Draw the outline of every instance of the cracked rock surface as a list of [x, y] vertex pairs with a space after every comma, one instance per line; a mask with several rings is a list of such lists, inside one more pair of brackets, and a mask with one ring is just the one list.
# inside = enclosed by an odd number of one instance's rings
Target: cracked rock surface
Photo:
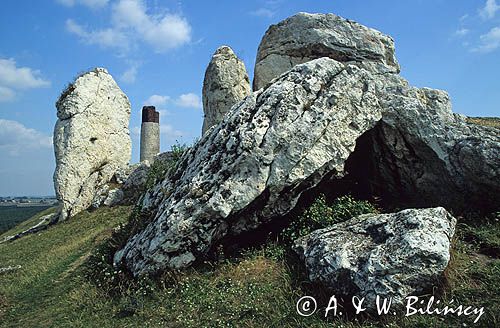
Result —
[[[412, 87], [400, 76], [392, 39], [376, 31], [331, 14], [323, 15], [300, 13], [269, 29], [260, 46], [256, 69], [258, 89], [238, 103], [183, 156], [174, 171], [146, 192], [142, 200], [142, 217], [149, 219], [146, 228], [130, 238], [124, 247], [115, 254], [114, 262], [124, 264], [135, 275], [154, 273], [167, 269], [185, 268], [200, 260], [226, 236], [234, 237], [284, 216], [295, 207], [300, 196], [322, 182], [342, 177], [347, 164], [349, 174], [356, 177], [376, 194], [387, 189], [389, 197], [412, 198], [418, 206], [446, 206], [455, 209], [462, 205], [473, 207], [499, 206], [500, 200], [499, 129], [476, 126], [466, 123], [464, 117], [452, 113], [450, 99], [445, 91]], [[353, 153], [356, 143], [362, 147]], [[272, 50], [274, 55], [261, 55]], [[355, 160], [357, 164], [353, 166], [348, 162]], [[266, 58], [275, 58], [268, 63]]]
[[104, 68], [97, 68], [80, 76], [71, 84], [67, 88], [56, 103], [58, 120], [54, 130], [54, 143], [56, 162], [56, 167], [54, 175], [54, 183], [57, 197], [61, 205], [59, 220], [64, 220], [88, 208], [97, 192], [108, 183], [119, 168], [126, 167], [131, 157], [131, 142], [128, 129], [130, 113], [130, 104], [127, 97], [118, 86], [109, 73]]
[[458, 211], [471, 210], [492, 211], [497, 210], [500, 203], [500, 129], [467, 123], [465, 117], [452, 112], [450, 99], [445, 91], [411, 87], [398, 75], [386, 74], [385, 92], [380, 94], [380, 101], [384, 109], [381, 122], [359, 140], [359, 146], [364, 158], [351, 159], [363, 163], [355, 174], [365, 180], [372, 192], [386, 199], [393, 199], [395, 203], [421, 207], [441, 206]]
[[323, 57], [329, 57], [341, 62], [356, 64], [369, 70], [385, 72], [399, 73], [400, 68], [395, 56], [394, 42], [392, 38], [377, 31], [350, 20], [345, 19], [333, 14], [321, 14], [299, 13], [286, 19], [275, 25], [271, 25], [262, 39], [257, 52], [253, 85], [253, 90], [257, 90], [263, 87], [272, 80], [296, 65], [315, 59]]
[[445, 269], [450, 259], [451, 240], [454, 234], [456, 221], [443, 207], [423, 209], [411, 209], [389, 214], [365, 214], [327, 228], [318, 230], [295, 241], [294, 250], [304, 262], [310, 280], [321, 284], [340, 294], [365, 298], [364, 305], [374, 307], [377, 294], [382, 298], [392, 298], [393, 303], [401, 304], [406, 296], [422, 293], [432, 286]]
[[327, 174], [334, 172], [342, 174], [345, 161], [354, 148], [356, 139], [375, 124], [381, 118], [381, 109], [375, 94], [377, 80], [368, 72], [355, 66], [347, 66], [328, 58], [322, 58], [297, 66], [266, 88], [251, 95], [235, 106], [222, 122], [212, 129], [182, 157], [175, 172], [145, 194], [142, 205], [144, 212], [148, 212], [153, 221], [141, 232], [130, 239], [124, 248], [115, 254], [115, 262], [124, 262], [135, 275], [154, 272], [168, 268], [184, 268], [201, 258], [224, 236], [254, 229], [264, 222], [281, 216], [293, 209], [300, 194], [313, 187]]

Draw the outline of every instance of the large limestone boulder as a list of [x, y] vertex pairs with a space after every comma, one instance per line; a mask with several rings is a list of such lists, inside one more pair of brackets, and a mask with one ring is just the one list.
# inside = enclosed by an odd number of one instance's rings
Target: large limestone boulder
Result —
[[374, 309], [377, 295], [382, 298], [392, 298], [393, 304], [401, 304], [407, 296], [429, 291], [438, 281], [449, 262], [451, 241], [454, 234], [456, 221], [443, 207], [423, 209], [410, 209], [390, 214], [372, 214], [362, 215], [328, 228], [318, 230], [295, 241], [294, 249], [304, 263], [310, 280], [322, 284], [338, 294], [349, 296], [355, 295], [366, 300], [363, 305]]
[[215, 124], [219, 123], [232, 106], [236, 104], [245, 97], [251, 93], [249, 78], [244, 63], [236, 56], [230, 47], [226, 46], [221, 46], [215, 52], [207, 68], [205, 75], [202, 94], [204, 114], [204, 120], [202, 130], [202, 135]]
[[296, 65], [315, 59], [323, 57], [329, 57], [341, 62], [355, 63], [369, 69], [373, 68], [378, 71], [399, 73], [400, 68], [395, 56], [394, 42], [392, 38], [377, 31], [333, 14], [320, 14], [298, 13], [275, 25], [271, 25], [265, 34], [259, 46], [255, 65], [253, 86], [253, 90], [257, 90], [263, 87], [272, 80]]
[[355, 66], [346, 66], [327, 57], [297, 66], [268, 87], [252, 94], [232, 109], [222, 122], [212, 129], [182, 157], [176, 171], [152, 188], [144, 197], [142, 204], [143, 211], [151, 217], [152, 221], [144, 230], [130, 239], [124, 248], [115, 254], [115, 263], [123, 263], [136, 275], [155, 272], [167, 268], [183, 268], [202, 258], [215, 244], [228, 234], [235, 235], [255, 228], [264, 223], [288, 213], [295, 205], [300, 195], [317, 184], [326, 175], [342, 175], [345, 161], [353, 150], [358, 137], [373, 126], [381, 118], [381, 109], [375, 94], [377, 81], [370, 73]]
[[68, 86], [56, 103], [58, 120], [54, 130], [54, 142], [56, 162], [56, 169], [54, 175], [54, 182], [57, 197], [61, 205], [59, 220], [64, 220], [89, 207], [98, 191], [109, 182], [118, 169], [127, 165], [131, 156], [131, 142], [128, 129], [130, 113], [130, 104], [127, 97], [118, 86], [109, 73], [104, 68], [97, 68], [80, 76]]
[[[115, 262], [124, 264], [136, 275], [156, 272], [164, 269], [186, 267], [201, 259], [225, 237], [235, 236], [282, 217], [295, 207], [300, 196], [318, 186], [336, 188], [336, 183], [346, 172], [374, 193], [385, 187], [393, 191], [388, 197], [410, 196], [421, 201], [421, 206], [445, 205], [454, 208], [461, 201], [473, 210], [487, 203], [498, 208], [500, 203], [499, 150], [498, 130], [468, 125], [461, 116], [453, 114], [447, 94], [442, 91], [412, 87], [399, 76], [391, 39], [358, 24], [341, 19], [334, 15], [318, 15], [298, 14], [288, 21], [314, 21], [313, 25], [300, 25], [283, 30], [283, 36], [292, 33], [315, 35], [331, 22], [353, 29], [352, 36], [347, 32], [338, 38], [345, 46], [336, 46], [339, 61], [325, 57], [297, 65], [262, 87], [236, 105], [183, 156], [175, 170], [146, 193], [142, 199], [143, 216], [151, 221], [144, 230], [131, 237], [125, 246], [115, 254]], [[329, 28], [333, 40], [337, 30]], [[289, 44], [295, 44], [291, 36]]]
[[379, 95], [383, 110], [382, 119], [375, 128], [368, 132], [359, 139], [356, 151], [348, 164], [348, 171], [373, 194], [380, 196], [392, 204], [423, 207], [434, 206], [443, 206], [458, 212], [469, 210], [494, 211], [499, 209], [500, 199], [500, 129], [467, 123], [464, 116], [452, 113], [450, 99], [445, 91], [411, 87], [401, 77], [388, 74], [385, 91]]

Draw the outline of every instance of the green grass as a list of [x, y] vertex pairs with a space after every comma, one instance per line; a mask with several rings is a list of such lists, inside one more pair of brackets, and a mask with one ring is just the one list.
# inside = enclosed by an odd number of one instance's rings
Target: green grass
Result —
[[[131, 207], [100, 208], [93, 212], [86, 212], [37, 234], [30, 235], [10, 243], [0, 244], [0, 267], [20, 264], [23, 268], [0, 276], [0, 327], [265, 327], [458, 327], [465, 323], [472, 327], [472, 320], [449, 316], [444, 319], [433, 316], [413, 316], [409, 318], [361, 318], [357, 321], [324, 320], [320, 312], [308, 318], [297, 316], [294, 303], [303, 295], [314, 294], [319, 299], [327, 294], [308, 283], [283, 246], [270, 243], [259, 248], [246, 250], [239, 257], [222, 259], [217, 262], [208, 262], [194, 269], [167, 273], [153, 281], [143, 280], [132, 283], [125, 280], [119, 284], [119, 293], [111, 293], [105, 285], [98, 286], [101, 280], [86, 277], [89, 256], [105, 245], [117, 226], [127, 222]], [[500, 327], [498, 310], [500, 302], [500, 259], [480, 253], [485, 245], [498, 245], [499, 222], [494, 220], [482, 226], [459, 224], [451, 263], [446, 272], [447, 285], [439, 297], [443, 300], [455, 299], [457, 303], [486, 306], [486, 313], [475, 327]], [[23, 223], [29, 225], [38, 222], [36, 217]]]
[[20, 207], [14, 206], [0, 206], [0, 234], [14, 227], [20, 223], [32, 217], [36, 214], [50, 208], [50, 206], [24, 206]]

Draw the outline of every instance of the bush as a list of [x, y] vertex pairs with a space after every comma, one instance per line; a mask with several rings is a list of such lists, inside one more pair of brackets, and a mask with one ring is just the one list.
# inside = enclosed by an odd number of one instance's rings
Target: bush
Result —
[[324, 195], [320, 195], [301, 215], [291, 221], [288, 227], [283, 230], [281, 234], [283, 241], [289, 243], [318, 229], [322, 229], [340, 222], [345, 221], [362, 214], [371, 213], [378, 213], [377, 208], [367, 201], [363, 201], [357, 200], [348, 195], [336, 198], [330, 206]]
[[163, 161], [158, 160], [154, 162], [149, 169], [147, 178], [146, 183], [146, 189], [150, 188], [160, 179], [164, 178], [166, 174], [170, 171], [174, 170], [178, 162], [184, 153], [189, 147], [185, 144], [181, 144], [177, 143], [171, 147], [171, 159]]

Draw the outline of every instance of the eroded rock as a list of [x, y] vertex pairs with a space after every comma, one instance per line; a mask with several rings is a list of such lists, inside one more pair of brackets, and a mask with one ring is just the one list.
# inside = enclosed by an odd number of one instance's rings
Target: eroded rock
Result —
[[231, 107], [239, 102], [251, 92], [250, 84], [244, 63], [236, 56], [230, 47], [226, 46], [222, 46], [217, 49], [212, 58], [207, 68], [204, 79], [202, 96], [203, 100], [204, 118], [202, 133], [203, 134], [211, 127], [221, 121], [225, 114], [229, 111]]
[[371, 192], [395, 204], [420, 207], [433, 206], [442, 206], [460, 212], [467, 210], [493, 211], [499, 209], [500, 199], [500, 129], [467, 123], [463, 116], [452, 113], [449, 95], [444, 91], [425, 88], [421, 89], [409, 86], [400, 76], [388, 75], [385, 92], [380, 94], [380, 100], [384, 109], [381, 122], [358, 141], [358, 150], [350, 160], [349, 169]]
[[80, 76], [71, 84], [67, 88], [56, 103], [58, 120], [54, 130], [54, 144], [56, 160], [56, 169], [54, 175], [54, 182], [57, 197], [61, 205], [59, 220], [64, 220], [88, 208], [96, 195], [111, 179], [118, 169], [127, 165], [131, 156], [131, 142], [128, 129], [130, 112], [130, 104], [127, 97], [118, 86], [109, 73], [104, 68], [97, 68]]
[[272, 80], [296, 65], [315, 59], [323, 57], [329, 57], [341, 62], [355, 63], [367, 69], [386, 72], [399, 73], [400, 68], [395, 56], [394, 42], [392, 38], [375, 30], [333, 14], [320, 14], [298, 13], [275, 25], [271, 25], [265, 34], [259, 46], [256, 60], [253, 85], [253, 90], [257, 90], [263, 87]]
[[155, 272], [167, 268], [184, 268], [202, 257], [224, 236], [254, 229], [263, 223], [282, 216], [292, 209], [301, 194], [314, 186], [327, 174], [342, 175], [345, 161], [353, 149], [356, 140], [361, 134], [374, 126], [381, 116], [381, 109], [375, 94], [377, 81], [369, 72], [354, 66], [347, 66], [328, 58], [322, 58], [298, 66], [266, 88], [249, 96], [232, 109], [220, 124], [208, 133], [183, 156], [175, 172], [147, 193], [142, 202], [143, 211], [150, 215], [152, 222], [144, 230], [130, 239], [125, 247], [115, 255], [115, 263], [123, 262], [136, 275]]
[[382, 298], [392, 298], [393, 303], [401, 304], [406, 296], [424, 293], [437, 284], [438, 280], [449, 263], [451, 240], [454, 234], [456, 221], [443, 207], [424, 209], [411, 209], [389, 214], [368, 214], [359, 216], [325, 229], [318, 230], [295, 241], [294, 249], [304, 263], [310, 280], [321, 284], [340, 294], [350, 296], [354, 295], [365, 299], [364, 305], [374, 308], [377, 295]]

